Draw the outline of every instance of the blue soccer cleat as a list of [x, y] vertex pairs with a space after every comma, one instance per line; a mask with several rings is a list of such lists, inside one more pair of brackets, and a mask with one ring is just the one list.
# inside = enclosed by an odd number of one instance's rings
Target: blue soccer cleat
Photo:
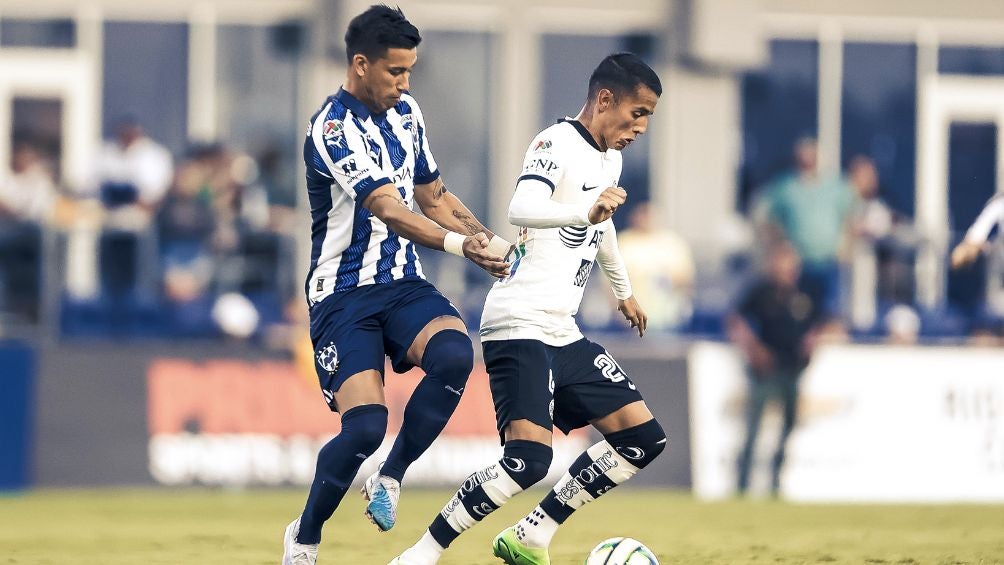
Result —
[[400, 495], [400, 483], [395, 479], [381, 475], [378, 470], [366, 480], [361, 491], [363, 495], [369, 502], [365, 514], [381, 531], [388, 531], [396, 524], [396, 510]]

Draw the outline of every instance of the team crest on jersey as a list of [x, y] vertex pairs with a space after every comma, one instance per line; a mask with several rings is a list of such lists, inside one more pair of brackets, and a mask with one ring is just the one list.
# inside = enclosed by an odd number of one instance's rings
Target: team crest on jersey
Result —
[[414, 118], [413, 114], [406, 114], [401, 117], [401, 122], [402, 128], [409, 131], [412, 129], [414, 122]]
[[551, 140], [540, 140], [535, 146], [533, 150], [534, 152], [541, 151], [545, 151], [549, 149], [552, 145]]
[[336, 373], [339, 365], [339, 361], [337, 349], [334, 343], [330, 343], [330, 344], [320, 349], [316, 353], [316, 358], [318, 365], [330, 374]]

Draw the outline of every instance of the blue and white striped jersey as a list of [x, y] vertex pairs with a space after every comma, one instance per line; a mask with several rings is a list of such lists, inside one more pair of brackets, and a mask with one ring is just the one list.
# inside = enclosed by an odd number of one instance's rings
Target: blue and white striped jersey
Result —
[[307, 186], [312, 219], [311, 262], [305, 288], [309, 305], [316, 303], [332, 293], [370, 284], [380, 284], [407, 277], [424, 277], [414, 243], [390, 230], [384, 223], [361, 205], [377, 187], [392, 183], [396, 185], [406, 206], [413, 207], [414, 185], [429, 183], [438, 178], [439, 172], [428, 143], [423, 116], [415, 99], [406, 93], [394, 107], [381, 114], [372, 114], [364, 104], [341, 88], [337, 93], [327, 98], [322, 107], [310, 120], [304, 147]]

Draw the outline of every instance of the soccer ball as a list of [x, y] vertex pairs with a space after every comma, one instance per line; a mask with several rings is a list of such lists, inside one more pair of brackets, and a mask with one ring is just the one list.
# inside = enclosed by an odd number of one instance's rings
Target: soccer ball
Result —
[[658, 565], [658, 561], [653, 552], [640, 542], [634, 539], [625, 537], [615, 537], [603, 541], [593, 548], [586, 559], [584, 565]]

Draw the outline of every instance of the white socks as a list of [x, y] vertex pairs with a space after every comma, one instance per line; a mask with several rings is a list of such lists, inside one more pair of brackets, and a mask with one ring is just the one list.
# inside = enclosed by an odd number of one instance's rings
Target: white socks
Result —
[[443, 552], [444, 548], [440, 546], [427, 530], [422, 538], [414, 545], [406, 550], [400, 557], [400, 563], [403, 565], [433, 565], [437, 563]]
[[560, 524], [544, 512], [538, 504], [532, 512], [518, 522], [515, 526], [516, 535], [518, 540], [522, 543], [530, 547], [537, 548], [544, 548], [548, 547]]

